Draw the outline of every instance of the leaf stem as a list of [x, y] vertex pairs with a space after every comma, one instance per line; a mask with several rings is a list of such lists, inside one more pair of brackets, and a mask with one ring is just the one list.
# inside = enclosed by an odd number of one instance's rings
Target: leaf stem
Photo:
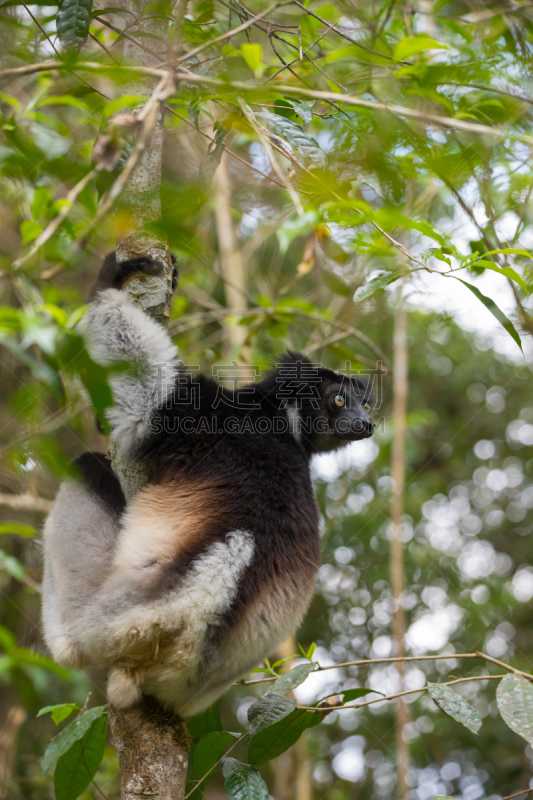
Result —
[[186, 800], [195, 792], [199, 785], [203, 783], [206, 779], [220, 764], [223, 758], [225, 757], [235, 749], [239, 743], [243, 741], [248, 735], [248, 732], [246, 732], [233, 744], [231, 746], [224, 754], [211, 768], [195, 785], [193, 789], [188, 793], [184, 796], [183, 800]]

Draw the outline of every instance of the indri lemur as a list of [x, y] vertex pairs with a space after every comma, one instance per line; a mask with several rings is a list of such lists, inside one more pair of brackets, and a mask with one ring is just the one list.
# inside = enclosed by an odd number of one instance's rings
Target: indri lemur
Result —
[[108, 692], [110, 701], [123, 708], [136, 703], [144, 692], [185, 717], [200, 712], [216, 700], [232, 683], [254, 667], [298, 627], [309, 604], [319, 563], [319, 518], [310, 476], [310, 459], [314, 453], [330, 451], [374, 433], [366, 383], [311, 364], [307, 358], [289, 351], [263, 380], [231, 393], [203, 374], [192, 378], [178, 362], [177, 351], [165, 330], [142, 311], [120, 287], [124, 276], [136, 270], [157, 274], [164, 268], [159, 262], [141, 258], [117, 265], [113, 254], [105, 260], [93, 293], [93, 302], [81, 325], [92, 360], [107, 367], [128, 361], [132, 368], [109, 373], [114, 405], [107, 413], [113, 444], [133, 462], [141, 458], [151, 474], [148, 484], [127, 504], [119, 482], [104, 454], [86, 453], [77, 459], [78, 476], [63, 482], [44, 531], [45, 572], [43, 590], [44, 636], [56, 661], [66, 667], [92, 664], [109, 669]]

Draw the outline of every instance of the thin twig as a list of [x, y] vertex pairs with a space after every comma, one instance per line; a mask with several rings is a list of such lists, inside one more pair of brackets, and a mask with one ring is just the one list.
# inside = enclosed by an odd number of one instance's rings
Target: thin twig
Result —
[[520, 675], [524, 677], [530, 681], [533, 681], [533, 676], [530, 674], [522, 671], [510, 666], [499, 660], [485, 654], [480, 651], [477, 651], [476, 654], [478, 657], [502, 667], [510, 672], [514, 674]]
[[[274, 78], [283, 71], [289, 66], [291, 66], [298, 61], [302, 59], [300, 53], [297, 58], [296, 58], [287, 65], [284, 65], [274, 73], [268, 77], [265, 81], [267, 83]], [[320, 36], [304, 51], [303, 55], [306, 55], [312, 48], [316, 46], [321, 39], [331, 31], [334, 25], [330, 25], [326, 30], [322, 32]]]
[[110, 22], [98, 16], [98, 21], [110, 29], [119, 34], [119, 38], [122, 36], [134, 44], [159, 61], [163, 63], [165, 59], [148, 48], [137, 39], [131, 36], [125, 29], [121, 29]]
[[[211, 773], [218, 767], [222, 760], [222, 756], [205, 775], [197, 782], [192, 790], [187, 794], [185, 796], [183, 800], [187, 800], [196, 790], [200, 784], [202, 784]], [[226, 751], [223, 757], [225, 757], [236, 748], [238, 744], [244, 740], [248, 736], [248, 732], [246, 732]]]
[[[349, 704], [332, 707], [321, 708], [313, 706], [298, 706], [299, 709], [313, 711], [319, 713], [326, 711], [329, 713], [333, 710], [354, 709], [358, 709], [375, 703], [388, 701], [412, 694], [428, 691], [428, 685], [417, 689], [406, 690], [388, 696], [384, 696], [355, 705]], [[483, 675], [479, 676], [472, 676], [460, 678], [438, 684], [448, 686], [471, 681], [477, 681], [495, 679], [502, 679], [505, 675]]]
[[[275, 178], [266, 174], [250, 163], [226, 147], [225, 151], [241, 163], [277, 185], [281, 188], [285, 189], [285, 186]], [[170, 106], [166, 104], [166, 110], [184, 122], [211, 142], [215, 140], [202, 130], [198, 128], [189, 120], [178, 113]]]
[[265, 10], [247, 20], [237, 27], [208, 41], [177, 59], [175, 63], [180, 63], [194, 56], [203, 51], [212, 45], [230, 38], [238, 33], [244, 31], [253, 25], [257, 21], [267, 16], [281, 6], [285, 5], [293, 0], [286, 0], [286, 2], [277, 2]]
[[66, 196], [59, 212], [39, 235], [30, 249], [27, 254], [17, 259], [13, 262], [13, 268], [18, 269], [36, 254], [42, 245], [46, 243], [57, 230], [70, 213], [77, 198], [89, 183], [104, 168], [100, 165], [97, 165], [88, 173], [70, 190]]
[[[356, 96], [311, 89], [295, 86], [281, 84], [274, 87], [277, 93], [281, 92], [285, 94], [329, 102], [344, 103], [349, 106], [360, 107], [373, 111], [384, 111], [395, 116], [411, 118], [447, 129], [482, 135], [501, 140], [509, 138], [533, 146], [533, 137], [526, 134], [515, 133], [496, 126], [492, 127], [459, 119], [437, 115], [398, 105], [369, 101]], [[264, 88], [264, 84], [253, 81], [226, 81], [205, 75], [200, 75], [189, 72], [177, 72], [175, 76], [178, 81], [182, 81], [227, 89], [232, 88], [246, 92]], [[69, 67], [61, 62], [50, 61], [16, 68], [0, 70], [0, 78], [13, 78], [40, 72], [58, 70]], [[130, 72], [161, 78], [166, 74], [166, 70], [128, 65], [121, 65], [121, 68]], [[83, 62], [76, 65], [77, 70], [85, 69], [91, 71], [105, 71], [109, 66], [93, 62]], [[119, 68], [116, 64], [113, 69]]]
[[[476, 658], [481, 657], [476, 653], [471, 653], [467, 654], [447, 654], [419, 656], [409, 656], [391, 657], [376, 659], [366, 659], [323, 666], [318, 665], [315, 671], [319, 672], [327, 670], [355, 666], [362, 666], [386, 663], [406, 662], [449, 659]], [[267, 681], [276, 680], [278, 676], [249, 681], [242, 681], [241, 683], [248, 685], [255, 683], [261, 683]]]
[[273, 153], [271, 145], [267, 137], [267, 132], [258, 125], [254, 117], [246, 107], [244, 102], [240, 103], [243, 113], [251, 126], [258, 137], [266, 152], [273, 170], [277, 175], [280, 180], [284, 183], [299, 216], [303, 216], [304, 212], [300, 199], [290, 181], [285, 175]]
[[528, 794], [532, 792], [533, 792], [533, 788], [528, 789], [516, 792], [508, 796], [502, 798], [502, 800], [512, 800], [512, 798], [514, 798], [523, 794]]
[[29, 494], [23, 494], [19, 495], [13, 494], [0, 493], [0, 505], [8, 507], [16, 511], [25, 511], [41, 513], [45, 514], [49, 513], [53, 505], [53, 501], [40, 497]]
[[[394, 61], [393, 57], [379, 52], [362, 44], [345, 33], [335, 26], [331, 26], [333, 31], [351, 43], [364, 50], [387, 60]], [[314, 17], [328, 27], [329, 25], [328, 21], [316, 14], [297, 0], [291, 0], [307, 14]], [[409, 63], [407, 62], [398, 62], [401, 63]]]

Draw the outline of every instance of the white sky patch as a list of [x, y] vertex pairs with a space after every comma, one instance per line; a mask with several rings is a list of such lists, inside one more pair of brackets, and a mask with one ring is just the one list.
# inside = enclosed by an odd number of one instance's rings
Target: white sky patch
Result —
[[[517, 365], [533, 362], [533, 343], [530, 336], [524, 336], [522, 340], [525, 356], [525, 360], [517, 345], [497, 320], [473, 294], [470, 290], [459, 281], [452, 278], [447, 278], [421, 271], [407, 289], [408, 304], [412, 309], [423, 307], [436, 312], [450, 314], [463, 329], [478, 334], [481, 345], [484, 339], [488, 345]], [[464, 270], [455, 274], [468, 283], [472, 283], [485, 295], [495, 301], [503, 313], [513, 321], [516, 316], [516, 305], [512, 291], [506, 279], [490, 270], [485, 270], [481, 276], [474, 276]], [[447, 231], [457, 248], [465, 255], [470, 251], [469, 241], [481, 238], [479, 232], [468, 215], [458, 207], [453, 221], [446, 220]], [[512, 241], [517, 223], [517, 216], [509, 211], [498, 222], [498, 233], [501, 241]], [[475, 181], [461, 193], [466, 201], [474, 210], [481, 224], [486, 222], [484, 210], [478, 201]], [[426, 239], [419, 245], [411, 248], [416, 257], [427, 248], [433, 246], [431, 240]], [[530, 244], [523, 235], [516, 247], [529, 250]], [[509, 261], [513, 267], [513, 255], [509, 255]], [[525, 301], [525, 307], [531, 306], [531, 301]], [[520, 274], [521, 270], [519, 266], [515, 270]], [[440, 269], [445, 265], [437, 267], [435, 262], [434, 267]]]

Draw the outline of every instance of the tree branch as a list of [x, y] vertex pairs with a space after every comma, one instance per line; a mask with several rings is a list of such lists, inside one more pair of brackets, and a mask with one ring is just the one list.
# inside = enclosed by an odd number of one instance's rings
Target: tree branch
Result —
[[[274, 89], [277, 93], [281, 92], [287, 95], [344, 104], [351, 106], [386, 112], [395, 116], [411, 118], [446, 129], [455, 130], [486, 136], [502, 141], [508, 138], [533, 146], [533, 136], [518, 133], [496, 126], [492, 127], [478, 123], [469, 122], [465, 120], [442, 116], [399, 105], [371, 101], [355, 96], [282, 84], [277, 84]], [[228, 81], [189, 72], [177, 72], [175, 76], [177, 80], [225, 89], [231, 88], [246, 92], [250, 91], [265, 90], [264, 84], [253, 81]], [[65, 69], [65, 63], [54, 61], [49, 61], [0, 71], [0, 79], [21, 76], [39, 72]], [[132, 73], [162, 78], [165, 71], [160, 69], [113, 64], [113, 70], [121, 68]], [[104, 72], [109, 67], [93, 62], [83, 62], [76, 65], [77, 70]]]
[[13, 510], [20, 511], [38, 512], [39, 513], [48, 514], [53, 506], [53, 501], [40, 497], [29, 494], [19, 494], [21, 495], [0, 493], [0, 505], [8, 507]]

